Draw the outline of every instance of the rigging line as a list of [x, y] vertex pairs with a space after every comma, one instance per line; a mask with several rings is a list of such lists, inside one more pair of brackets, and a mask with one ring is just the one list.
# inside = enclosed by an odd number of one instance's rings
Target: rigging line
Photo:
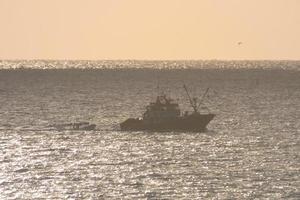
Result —
[[197, 112], [197, 107], [191, 98], [191, 97], [185, 84], [183, 86], [186, 92], [189, 99], [191, 105], [194, 110], [194, 112]]
[[209, 89], [208, 87], [203, 95], [202, 94], [201, 100], [198, 105], [197, 108], [198, 109], [203, 102], [204, 101], [204, 97], [208, 94]]

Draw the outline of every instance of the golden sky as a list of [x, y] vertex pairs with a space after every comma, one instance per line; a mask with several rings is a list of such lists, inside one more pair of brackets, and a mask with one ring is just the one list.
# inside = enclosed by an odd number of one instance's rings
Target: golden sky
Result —
[[[300, 0], [0, 0], [0, 59], [296, 59], [300, 60]], [[238, 45], [238, 41], [243, 43]]]

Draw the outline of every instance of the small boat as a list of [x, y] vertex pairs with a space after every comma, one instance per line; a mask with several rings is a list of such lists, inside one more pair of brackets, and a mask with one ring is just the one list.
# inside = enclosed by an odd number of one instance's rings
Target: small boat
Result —
[[119, 124], [122, 131], [141, 131], [145, 130], [152, 131], [180, 131], [203, 132], [206, 130], [206, 127], [209, 123], [216, 115], [209, 113], [203, 114], [199, 112], [200, 105], [202, 104], [204, 98], [210, 89], [208, 88], [202, 97], [200, 102], [197, 101], [197, 97], [192, 99], [190, 95], [186, 86], [184, 84], [184, 88], [187, 94], [190, 103], [193, 109], [192, 113], [187, 112], [181, 113], [178, 103], [174, 103], [173, 99], [169, 98], [165, 95], [157, 96], [156, 101], [151, 103], [147, 106], [142, 118], [130, 118]]
[[88, 122], [77, 122], [73, 123], [59, 124], [57, 124], [52, 126], [59, 130], [83, 130], [88, 131], [95, 130], [96, 126], [95, 124], [91, 124]]

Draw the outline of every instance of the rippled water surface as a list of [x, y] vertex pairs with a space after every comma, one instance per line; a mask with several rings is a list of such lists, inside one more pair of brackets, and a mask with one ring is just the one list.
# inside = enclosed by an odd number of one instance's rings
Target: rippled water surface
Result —
[[[66, 69], [36, 70], [32, 69], [0, 70], [0, 199], [198, 199], [300, 199], [300, 71], [294, 67], [290, 69], [280, 68], [255, 69], [251, 68], [235, 69], [221, 67], [212, 69], [170, 69], [166, 70], [136, 69]], [[190, 109], [182, 86], [183, 82], [188, 85], [193, 95], [200, 96], [208, 86], [211, 90], [204, 105], [218, 116], [209, 124], [207, 133], [169, 132], [160, 133], [142, 132], [120, 132], [118, 123], [129, 117], [140, 117], [149, 101], [156, 99], [158, 81], [160, 90], [179, 100], [182, 110]], [[74, 121], [89, 121], [97, 124], [97, 131], [60, 131], [53, 129], [52, 124], [68, 123]]]

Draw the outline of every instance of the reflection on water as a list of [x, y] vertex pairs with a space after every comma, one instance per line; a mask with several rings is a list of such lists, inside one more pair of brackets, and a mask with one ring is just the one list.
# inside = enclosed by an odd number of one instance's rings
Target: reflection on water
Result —
[[299, 197], [299, 148], [296, 143], [300, 136], [289, 134], [289, 137], [276, 135], [271, 138], [260, 133], [245, 135], [237, 132], [197, 134], [187, 133], [124, 133], [111, 131], [103, 132], [49, 132], [45, 131], [37, 132], [17, 132], [7, 131], [1, 135], [1, 190], [2, 198], [43, 198], [51, 196], [51, 198], [96, 198], [103, 197], [109, 199], [113, 197], [140, 198], [194, 198], [199, 197], [238, 198], [263, 197], [276, 198]]
[[[112, 199], [116, 198], [131, 199], [194, 199], [198, 198], [217, 199], [252, 199], [256, 198], [285, 199], [300, 199], [300, 185], [299, 137], [300, 129], [299, 117], [300, 103], [300, 75], [298, 71], [280, 70], [93, 70], [72, 70], [56, 71], [22, 70], [24, 71], [0, 71], [0, 169], [0, 199], [41, 199], [45, 198], [58, 199]], [[145, 106], [156, 94], [157, 76], [162, 87], [174, 97], [178, 97], [183, 109], [188, 109], [187, 100], [181, 87], [184, 80], [192, 89], [193, 94], [200, 96], [207, 86], [211, 88], [210, 101], [205, 103], [217, 116], [210, 124], [206, 133], [193, 133], [167, 132], [163, 133], [135, 132], [131, 133], [118, 131], [118, 123], [128, 117], [133, 117], [141, 114]], [[49, 128], [50, 124], [70, 122], [76, 120], [88, 120], [98, 125], [98, 130], [90, 132], [76, 131], [56, 131]]]

